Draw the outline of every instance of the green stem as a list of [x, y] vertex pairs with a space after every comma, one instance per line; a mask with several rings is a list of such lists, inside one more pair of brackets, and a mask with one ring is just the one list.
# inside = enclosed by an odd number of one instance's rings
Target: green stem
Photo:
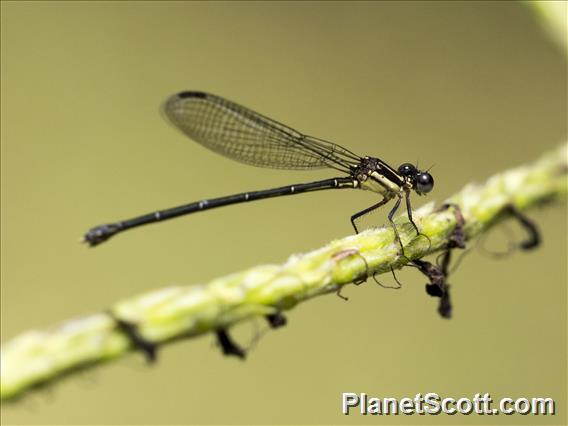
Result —
[[[137, 325], [137, 330], [144, 339], [156, 344], [202, 334], [252, 318], [290, 309], [299, 303], [313, 297], [335, 292], [343, 286], [365, 278], [368, 274], [381, 273], [402, 267], [408, 260], [402, 257], [392, 229], [387, 226], [340, 239], [309, 253], [292, 255], [283, 265], [263, 265], [214, 280], [205, 285], [166, 287], [122, 301], [111, 307], [116, 317]], [[49, 330], [26, 332], [3, 345], [1, 356], [1, 400], [15, 398], [33, 387], [58, 379], [74, 371], [123, 356], [132, 349], [130, 341], [107, 312], [70, 320]], [[532, 165], [519, 167], [493, 176], [483, 185], [470, 184], [447, 201], [459, 205], [465, 220], [466, 239], [474, 238], [503, 219], [502, 210], [509, 203], [522, 210], [564, 198], [568, 192], [567, 175], [567, 145], [544, 156]], [[414, 219], [423, 234], [430, 238], [418, 237], [404, 214], [396, 220], [407, 257], [416, 259], [442, 250], [457, 223], [452, 210], [438, 210], [430, 203], [414, 211]]]

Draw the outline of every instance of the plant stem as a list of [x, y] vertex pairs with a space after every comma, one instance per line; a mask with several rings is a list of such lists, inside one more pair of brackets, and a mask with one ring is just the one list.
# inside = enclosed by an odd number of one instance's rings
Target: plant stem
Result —
[[[376, 273], [383, 273], [405, 265], [409, 260], [402, 256], [392, 228], [387, 226], [336, 240], [321, 248], [308, 253], [292, 255], [284, 264], [258, 266], [214, 280], [205, 285], [166, 287], [121, 301], [111, 308], [112, 316], [105, 312], [70, 320], [48, 330], [26, 332], [3, 345], [1, 356], [1, 400], [16, 398], [34, 387], [59, 379], [72, 372], [121, 357], [133, 349], [131, 341], [118, 326], [113, 316], [133, 324], [142, 338], [156, 344], [198, 335], [229, 326], [241, 321], [290, 309], [301, 301], [336, 291], [346, 284], [356, 282]], [[445, 202], [458, 204], [464, 217], [466, 239], [477, 236], [505, 218], [501, 212], [510, 203], [520, 211], [564, 199], [568, 191], [567, 173], [568, 169], [567, 144], [529, 165], [516, 168], [493, 176], [482, 185], [470, 184]], [[452, 210], [439, 210], [430, 203], [414, 211], [414, 219], [425, 238], [417, 235], [404, 214], [395, 221], [408, 258], [417, 259], [442, 250], [456, 225], [456, 219]]]

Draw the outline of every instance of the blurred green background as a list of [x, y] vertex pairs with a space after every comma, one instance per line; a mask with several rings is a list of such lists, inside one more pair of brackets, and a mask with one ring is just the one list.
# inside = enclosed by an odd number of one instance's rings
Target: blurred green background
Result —
[[[198, 283], [257, 264], [282, 262], [292, 253], [306, 251], [352, 232], [349, 216], [377, 201], [373, 194], [354, 191], [324, 192], [229, 207], [126, 233], [93, 250], [77, 244], [79, 237], [91, 226], [194, 200], [330, 177], [334, 172], [288, 172], [248, 167], [211, 153], [165, 124], [157, 109], [167, 96], [184, 89], [205, 90], [227, 97], [312, 135], [335, 141], [360, 154], [379, 156], [395, 166], [406, 160], [433, 167], [437, 186], [427, 199], [441, 201], [467, 183], [535, 158], [566, 139], [566, 64], [562, 50], [549, 40], [529, 8], [519, 2], [326, 3], [2, 2], [2, 270], [2, 342], [32, 328], [43, 328], [72, 317], [99, 311], [120, 299], [165, 285]], [[497, 262], [474, 249], [451, 278], [456, 317], [445, 322], [435, 312], [437, 302], [424, 293], [424, 278], [409, 267], [397, 275], [405, 284], [401, 291], [383, 290], [371, 280], [362, 286], [345, 288], [348, 304], [333, 296], [317, 298], [290, 311], [288, 327], [266, 334], [246, 362], [221, 357], [210, 335], [164, 347], [156, 366], [148, 369], [138, 354], [63, 381], [54, 387], [34, 393], [19, 404], [2, 406], [2, 422], [16, 424], [219, 424], [287, 423], [350, 424], [566, 424], [566, 208], [557, 206], [529, 213], [541, 226], [544, 243], [535, 253], [518, 253]], [[488, 392], [494, 397], [554, 397], [558, 416], [342, 416], [341, 392], [362, 392], [381, 397], [401, 397], [430, 392], [455, 398]], [[500, 250], [507, 241], [497, 228], [485, 244], [492, 250]], [[255, 335], [255, 324], [244, 324], [235, 333], [244, 345]], [[372, 218], [375, 224], [385, 223], [385, 210]]]

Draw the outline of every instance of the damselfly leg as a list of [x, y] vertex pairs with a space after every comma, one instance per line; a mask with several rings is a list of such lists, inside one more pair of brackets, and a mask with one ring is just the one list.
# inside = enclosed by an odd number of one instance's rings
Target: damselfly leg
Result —
[[385, 197], [384, 199], [379, 202], [355, 214], [351, 216], [351, 222], [356, 234], [360, 233], [356, 225], [356, 221], [360, 218], [378, 209], [382, 206], [387, 203], [392, 199], [390, 198]]

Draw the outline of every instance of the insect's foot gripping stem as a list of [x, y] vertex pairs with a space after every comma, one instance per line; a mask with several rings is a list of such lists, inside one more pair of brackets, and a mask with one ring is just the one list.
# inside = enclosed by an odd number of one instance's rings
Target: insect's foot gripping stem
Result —
[[145, 356], [148, 363], [151, 364], [155, 362], [157, 358], [157, 345], [143, 338], [138, 332], [136, 324], [128, 321], [117, 318], [115, 315], [109, 312], [110, 315], [116, 323], [117, 327], [128, 337], [134, 347], [142, 352]]
[[218, 329], [216, 332], [217, 341], [221, 348], [224, 355], [229, 356], [235, 356], [243, 360], [244, 360], [246, 356], [246, 352], [232, 340], [226, 329]]
[[[401, 203], [402, 197], [399, 196], [393, 207], [387, 216], [388, 219], [395, 235], [395, 241], [397, 241], [401, 248], [401, 256], [407, 260], [407, 262], [411, 262], [411, 259], [407, 256], [405, 252], [403, 243], [393, 218]], [[418, 228], [415, 224], [412, 219], [411, 211], [409, 202], [407, 197], [408, 218], [418, 233], [419, 234]]]
[[[406, 255], [405, 251], [405, 247], [403, 243], [395, 223], [393, 222], [395, 221], [391, 221], [391, 226], [394, 232], [395, 236], [395, 240], [398, 244], [400, 247], [400, 256], [405, 259], [407, 263], [411, 263], [413, 261]], [[420, 235], [420, 233], [417, 234]]]
[[111, 224], [106, 224], [94, 227], [89, 230], [83, 237], [82, 242], [87, 243], [91, 248], [104, 242], [117, 233], [123, 229], [122, 225], [119, 223], [113, 223]]

